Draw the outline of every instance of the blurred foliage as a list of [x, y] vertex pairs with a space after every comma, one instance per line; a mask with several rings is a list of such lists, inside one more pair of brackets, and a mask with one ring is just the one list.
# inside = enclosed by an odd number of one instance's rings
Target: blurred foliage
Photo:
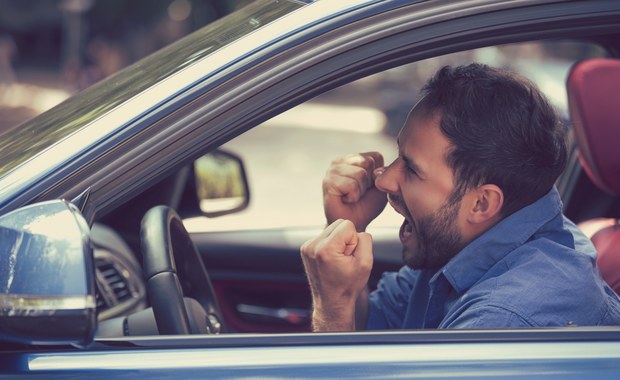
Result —
[[[103, 34], [109, 37], [124, 38], [129, 30], [155, 23], [163, 18], [174, 0], [100, 0], [95, 2], [93, 8], [87, 13], [87, 21], [93, 35]], [[248, 0], [187, 0], [192, 10], [189, 19], [192, 30], [214, 21], [248, 4]]]

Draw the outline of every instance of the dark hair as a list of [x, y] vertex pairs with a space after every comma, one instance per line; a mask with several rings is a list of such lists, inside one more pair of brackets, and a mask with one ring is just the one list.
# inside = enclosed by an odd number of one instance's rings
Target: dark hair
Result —
[[456, 191], [461, 194], [470, 189], [486, 183], [496, 184], [504, 192], [504, 204], [501, 212], [504, 217], [533, 202], [549, 191], [565, 167], [567, 157], [564, 128], [552, 106], [534, 84], [516, 74], [479, 64], [471, 64], [454, 68], [447, 66], [438, 71], [427, 83], [422, 90], [423, 98], [418, 106], [427, 115], [439, 112], [441, 131], [453, 145], [446, 158], [455, 175]]

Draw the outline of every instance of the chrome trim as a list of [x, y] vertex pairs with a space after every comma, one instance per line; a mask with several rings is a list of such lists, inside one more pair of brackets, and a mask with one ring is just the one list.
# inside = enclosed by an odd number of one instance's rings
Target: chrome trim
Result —
[[36, 296], [24, 295], [0, 294], [0, 316], [19, 316], [48, 315], [51, 313], [62, 310], [72, 310], [95, 309], [96, 305], [95, 297], [91, 295], [81, 296]]
[[[513, 375], [525, 370], [525, 366], [514, 365], [515, 360], [523, 365], [528, 362], [565, 361], [588, 359], [620, 359], [620, 342], [563, 342], [539, 343], [523, 342], [519, 343], [467, 343], [354, 345], [344, 344], [288, 347], [232, 348], [213, 348], [148, 350], [144, 349], [87, 353], [32, 354], [28, 361], [28, 370], [35, 371], [105, 370], [134, 370], [153, 371], [159, 369], [167, 370], [196, 368], [213, 369], [228, 369], [232, 375], [233, 371], [253, 370], [260, 374], [260, 369], [313, 367], [322, 365], [345, 366], [351, 371], [360, 366], [366, 367], [389, 363], [400, 366], [400, 370], [415, 368], [422, 370], [431, 366], [446, 366], [445, 371], [465, 371], [463, 366], [450, 367], [445, 364], [462, 363], [472, 372], [482, 362], [486, 365], [507, 363], [513, 367], [500, 375]], [[406, 372], [410, 378], [412, 372]], [[479, 375], [485, 373], [480, 369]]]

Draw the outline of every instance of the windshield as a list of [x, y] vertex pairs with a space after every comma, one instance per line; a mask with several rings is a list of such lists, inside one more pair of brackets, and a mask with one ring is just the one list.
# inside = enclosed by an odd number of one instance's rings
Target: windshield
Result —
[[234, 41], [304, 5], [298, 1], [257, 0], [246, 7], [211, 24], [127, 68], [116, 75], [89, 88], [49, 111], [4, 133], [0, 139], [0, 177], [21, 164], [38, 154], [155, 84]]

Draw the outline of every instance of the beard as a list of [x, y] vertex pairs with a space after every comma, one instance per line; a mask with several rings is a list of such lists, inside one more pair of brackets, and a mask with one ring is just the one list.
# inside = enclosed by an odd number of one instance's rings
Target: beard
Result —
[[414, 269], [436, 269], [442, 267], [447, 263], [459, 252], [464, 248], [466, 244], [457, 226], [456, 221], [463, 194], [455, 191], [449, 198], [437, 211], [430, 215], [424, 216], [417, 220], [413, 220], [413, 229], [416, 236], [414, 247], [409, 247], [403, 244], [403, 259], [408, 266]]

